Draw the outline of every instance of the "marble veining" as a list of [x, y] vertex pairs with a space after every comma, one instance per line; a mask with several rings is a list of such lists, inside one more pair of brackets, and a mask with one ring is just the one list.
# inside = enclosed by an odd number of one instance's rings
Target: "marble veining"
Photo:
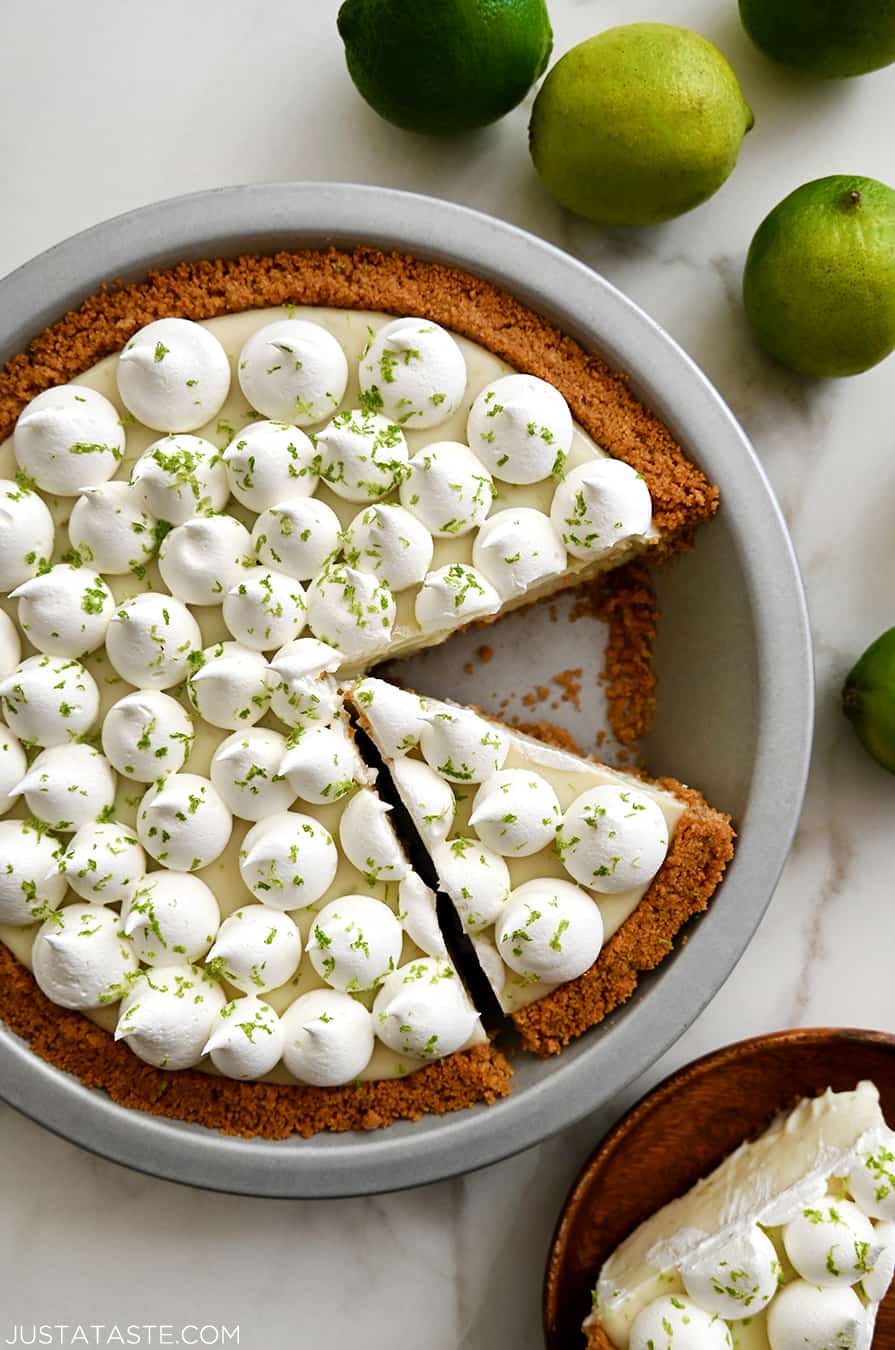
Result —
[[5, 67], [0, 140], [8, 192], [0, 228], [0, 274], [81, 227], [147, 201], [220, 183], [290, 178], [348, 179], [416, 189], [478, 207], [532, 230], [600, 270], [666, 327], [714, 380], [748, 431], [781, 500], [803, 568], [816, 636], [818, 723], [813, 768], [802, 826], [774, 902], [747, 954], [715, 1000], [668, 1055], [608, 1109], [534, 1150], [462, 1180], [381, 1198], [323, 1203], [264, 1202], [189, 1191], [99, 1161], [0, 1107], [0, 1345], [18, 1323], [242, 1323], [241, 1345], [251, 1350], [348, 1345], [362, 1332], [365, 1350], [391, 1350], [397, 1339], [417, 1350], [539, 1348], [543, 1260], [558, 1208], [583, 1158], [618, 1113], [671, 1068], [733, 1039], [791, 1025], [850, 1024], [891, 1030], [891, 844], [895, 781], [865, 757], [838, 710], [838, 688], [855, 655], [893, 620], [895, 453], [892, 428], [893, 361], [856, 380], [813, 384], [772, 366], [750, 340], [739, 302], [739, 277], [750, 235], [768, 209], [798, 183], [832, 172], [861, 172], [895, 184], [895, 144], [890, 133], [895, 70], [829, 86], [786, 75], [755, 53], [739, 26], [734, 0], [550, 0], [558, 53], [603, 27], [637, 17], [692, 26], [717, 42], [734, 64], [757, 118], [732, 178], [715, 199], [675, 223], [635, 233], [603, 232], [563, 214], [541, 191], [524, 148], [530, 100], [496, 128], [436, 144], [382, 124], [358, 99], [345, 74], [332, 0], [281, 7], [220, 6], [213, 0], [157, 0], [151, 11], [84, 0], [75, 7], [35, 0], [6, 14], [7, 50], [23, 54]]

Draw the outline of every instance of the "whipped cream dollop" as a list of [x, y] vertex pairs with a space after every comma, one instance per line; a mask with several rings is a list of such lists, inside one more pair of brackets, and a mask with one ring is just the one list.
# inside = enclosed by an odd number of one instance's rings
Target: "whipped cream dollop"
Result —
[[154, 592], [144, 592], [122, 602], [112, 616], [106, 632], [106, 652], [111, 665], [124, 680], [142, 690], [165, 690], [183, 681], [189, 675], [191, 654], [202, 647], [202, 638], [198, 623], [183, 603], [170, 595]]
[[106, 906], [79, 901], [56, 911], [45, 920], [36, 934], [32, 950], [32, 970], [39, 988], [54, 1004], [71, 1009], [92, 1009], [113, 1004], [126, 995], [138, 970], [136, 955], [123, 932], [119, 915]]
[[338, 411], [329, 424], [316, 434], [314, 439], [318, 455], [320, 476], [340, 498], [355, 502], [365, 502], [383, 497], [397, 487], [406, 475], [409, 453], [404, 433], [397, 424], [378, 414], [358, 409]]
[[510, 739], [506, 731], [497, 724], [489, 722], [470, 710], [459, 708], [447, 714], [443, 711], [421, 713], [423, 723], [420, 735], [420, 747], [425, 759], [433, 769], [451, 782], [464, 783], [479, 783], [502, 768], [510, 749]]
[[385, 977], [399, 966], [403, 941], [403, 930], [392, 909], [382, 901], [365, 895], [351, 894], [330, 901], [316, 917], [307, 942], [307, 951], [315, 971], [332, 987], [348, 992], [360, 992], [376, 988]]
[[344, 351], [330, 332], [319, 324], [300, 319], [286, 319], [273, 322], [256, 331], [242, 347], [237, 365], [239, 383], [250, 405], [268, 418], [304, 426], [320, 421], [338, 408], [347, 386], [348, 366]]
[[225, 1004], [215, 1019], [209, 1039], [204, 1048], [217, 1070], [227, 1077], [239, 1080], [258, 1079], [271, 1071], [282, 1057], [284, 1038], [280, 1017], [269, 1004], [254, 994], [249, 994]]
[[235, 732], [220, 743], [212, 758], [210, 770], [211, 781], [231, 812], [241, 819], [253, 822], [287, 811], [297, 796], [286, 777], [279, 770], [286, 748], [286, 738], [280, 733], [268, 728], [252, 727]]
[[558, 485], [551, 505], [550, 518], [564, 546], [573, 557], [583, 560], [593, 559], [626, 539], [646, 534], [652, 522], [652, 504], [649, 491], [641, 475], [623, 461], [609, 458], [598, 458], [575, 468]]
[[488, 927], [501, 915], [505, 908], [511, 889], [510, 875], [505, 859], [474, 838], [459, 837], [438, 845], [433, 851], [433, 857], [442, 889], [449, 895], [465, 928], [472, 932]]
[[57, 869], [80, 898], [99, 904], [112, 904], [129, 900], [144, 880], [146, 869], [145, 854], [132, 829], [116, 821], [106, 822], [89, 822], [79, 828], [58, 860]]
[[733, 1339], [730, 1331], [723, 1321], [702, 1309], [683, 1295], [665, 1295], [655, 1300], [642, 1310], [632, 1326], [629, 1344], [630, 1350], [672, 1350], [678, 1344], [687, 1350], [733, 1350]]
[[166, 436], [150, 445], [132, 467], [131, 480], [142, 508], [158, 519], [173, 525], [183, 524], [194, 516], [223, 510], [229, 496], [229, 484], [226, 470], [219, 451], [209, 440], [193, 435], [182, 434]]
[[166, 774], [181, 770], [189, 757], [194, 741], [194, 725], [188, 713], [176, 699], [160, 691], [145, 689], [127, 694], [109, 708], [102, 725], [102, 747], [105, 755], [117, 772], [134, 781], [149, 783]]
[[101, 573], [116, 575], [131, 573], [141, 577], [156, 554], [157, 544], [157, 521], [143, 506], [137, 489], [128, 482], [115, 480], [84, 489], [74, 504], [68, 523], [69, 540], [78, 557]]
[[116, 370], [119, 395], [128, 410], [145, 426], [165, 432], [189, 432], [205, 424], [219, 412], [229, 391], [231, 377], [229, 360], [221, 343], [208, 328], [194, 321], [176, 317], [168, 317], [150, 323], [138, 331], [126, 344], [119, 357]]
[[200, 967], [182, 962], [152, 968], [138, 976], [121, 1005], [115, 1035], [116, 1040], [125, 1040], [129, 1048], [141, 1059], [155, 1067], [174, 1071], [196, 1066], [201, 1060], [215, 1022], [226, 1001], [225, 995], [219, 985]]
[[297, 925], [286, 912], [261, 903], [252, 903], [241, 907], [222, 922], [215, 941], [206, 958], [206, 967], [215, 978], [223, 978], [242, 992], [261, 994], [279, 987], [291, 979], [298, 967], [302, 952], [302, 939]]
[[339, 838], [343, 854], [362, 874], [369, 885], [400, 880], [407, 876], [410, 867], [390, 819], [391, 807], [371, 787], [361, 787], [347, 804], [339, 823]]
[[683, 1264], [680, 1272], [687, 1294], [704, 1310], [728, 1321], [736, 1321], [752, 1318], [765, 1309], [778, 1291], [781, 1268], [773, 1243], [762, 1229], [754, 1223], [731, 1236], [723, 1245], [714, 1247], [706, 1254]]
[[222, 603], [224, 594], [236, 584], [243, 574], [252, 546], [251, 534], [242, 523], [230, 515], [213, 514], [196, 517], [172, 529], [163, 540], [159, 553], [159, 571], [170, 592], [184, 603], [195, 605], [214, 605]]
[[245, 836], [239, 856], [240, 875], [249, 890], [268, 905], [283, 911], [304, 908], [316, 902], [327, 892], [335, 877], [340, 856], [330, 833], [313, 817], [297, 812], [290, 811], [269, 817], [253, 826]]
[[602, 893], [612, 894], [647, 885], [662, 865], [668, 849], [668, 826], [662, 811], [653, 799], [637, 789], [611, 785], [603, 785], [588, 790], [575, 799], [564, 813], [557, 837], [557, 845], [564, 867], [575, 880]]
[[481, 525], [490, 511], [495, 492], [491, 473], [468, 447], [460, 442], [444, 441], [428, 444], [410, 459], [399, 492], [401, 504], [421, 521], [435, 538], [463, 537]]
[[55, 836], [31, 820], [0, 820], [0, 857], [3, 861], [0, 871], [0, 923], [16, 926], [30, 925], [50, 911], [57, 909], [66, 894], [67, 882], [59, 872], [57, 865], [63, 846]]
[[403, 317], [386, 323], [375, 333], [361, 359], [358, 375], [365, 406], [380, 412], [398, 424], [416, 429], [434, 427], [449, 419], [461, 404], [466, 388], [467, 374], [465, 362], [459, 345], [445, 329], [427, 319]]
[[200, 878], [184, 872], [159, 869], [144, 876], [130, 898], [123, 904], [121, 913], [122, 925], [141, 963], [152, 966], [166, 965], [176, 961], [195, 962], [209, 951], [221, 922], [220, 910], [214, 893]]
[[365, 508], [352, 521], [345, 532], [344, 551], [347, 562], [356, 569], [374, 574], [395, 593], [422, 582], [428, 571], [433, 557], [434, 545], [431, 534], [422, 522], [402, 506], [389, 503], [376, 503]]
[[415, 600], [415, 617], [423, 632], [439, 632], [497, 612], [500, 606], [500, 597], [489, 581], [475, 568], [459, 563], [450, 563], [437, 569], [427, 575]]
[[341, 665], [341, 656], [334, 648], [316, 638], [304, 637], [287, 644], [270, 658], [272, 677], [271, 707], [276, 716], [291, 728], [309, 725], [329, 725], [342, 705], [337, 681], [330, 677]]
[[231, 494], [242, 504], [258, 514], [277, 504], [310, 496], [315, 492], [318, 482], [314, 445], [308, 436], [297, 427], [283, 422], [257, 419], [237, 432], [223, 453]]
[[447, 950], [437, 916], [437, 896], [415, 871], [411, 871], [398, 884], [398, 901], [404, 929], [413, 942], [427, 955], [447, 959]]
[[526, 769], [504, 769], [492, 775], [482, 783], [475, 795], [469, 821], [482, 841], [495, 853], [523, 858], [539, 851], [554, 841], [561, 816], [559, 801], [551, 784], [539, 773]]
[[418, 832], [428, 845], [445, 839], [453, 827], [456, 810], [456, 799], [450, 784], [424, 761], [400, 754], [390, 766], [391, 775], [405, 805], [410, 813]]
[[231, 730], [252, 725], [267, 713], [270, 701], [271, 672], [267, 660], [260, 652], [238, 642], [223, 641], [203, 650], [200, 660], [195, 660], [186, 686], [189, 700], [200, 717], [213, 726]]
[[831, 1200], [827, 1197], [804, 1209], [783, 1228], [783, 1242], [786, 1253], [796, 1272], [812, 1285], [823, 1287], [852, 1286], [873, 1266], [877, 1254], [873, 1226], [856, 1204], [844, 1199]]
[[451, 1054], [460, 1049], [469, 1041], [478, 1024], [479, 1015], [471, 1006], [455, 969], [449, 962], [428, 957], [405, 964], [386, 977], [374, 1002], [373, 1013], [376, 1034], [393, 1051], [426, 1060]]
[[229, 840], [232, 827], [232, 814], [209, 779], [193, 773], [177, 772], [169, 775], [149, 788], [141, 800], [137, 814], [137, 834], [144, 848], [158, 862], [176, 871], [194, 871], [211, 863], [222, 853]]
[[373, 1017], [363, 1005], [346, 993], [331, 989], [318, 989], [302, 995], [287, 1008], [281, 1019], [283, 1034], [283, 1061], [289, 1072], [301, 1082], [320, 1087], [333, 1087], [354, 1081], [367, 1067], [374, 1049]]
[[36, 654], [27, 658], [0, 682], [0, 701], [6, 722], [19, 739], [46, 747], [65, 744], [87, 734], [95, 724], [100, 710], [99, 690], [93, 677], [78, 661]]
[[281, 761], [279, 770], [287, 779], [295, 795], [305, 802], [321, 805], [337, 801], [351, 792], [360, 783], [369, 781], [370, 776], [359, 756], [354, 741], [340, 719], [327, 726], [309, 726], [295, 731]]
[[4, 677], [13, 671], [19, 664], [21, 660], [21, 641], [18, 630], [14, 622], [5, 610], [0, 609], [0, 678]]
[[306, 581], [317, 575], [329, 558], [335, 555], [340, 545], [341, 524], [333, 509], [317, 498], [298, 498], [272, 506], [256, 518], [251, 537], [253, 555], [261, 565], [273, 567], [298, 580]]
[[505, 963], [519, 975], [553, 984], [564, 983], [584, 973], [595, 961], [603, 942], [603, 923], [599, 907], [587, 893], [571, 883], [558, 878], [546, 877], [529, 880], [513, 891], [497, 921], [496, 936], [498, 949]]
[[41, 497], [27, 487], [12, 480], [0, 478], [0, 591], [8, 592], [36, 574], [40, 568], [48, 563], [54, 548], [55, 528], [52, 516]]
[[886, 1220], [876, 1223], [874, 1229], [874, 1245], [878, 1250], [878, 1254], [871, 1270], [862, 1276], [861, 1284], [867, 1298], [873, 1303], [881, 1302], [888, 1290], [895, 1274], [895, 1223]]
[[535, 508], [519, 507], [502, 510], [489, 517], [480, 528], [473, 543], [473, 562], [476, 568], [491, 584], [504, 602], [526, 592], [549, 578], [565, 571], [567, 566], [566, 550], [548, 516]]
[[861, 1150], [848, 1178], [849, 1190], [864, 1213], [870, 1217], [882, 1220], [895, 1220], [895, 1133], [889, 1133], [872, 1147]]
[[62, 496], [76, 496], [86, 487], [105, 482], [113, 476], [125, 451], [125, 433], [115, 406], [100, 393], [86, 386], [64, 384], [44, 391], [31, 400], [19, 416], [13, 435], [13, 452], [20, 470], [43, 491]]
[[772, 1350], [831, 1350], [869, 1350], [872, 1336], [867, 1311], [853, 1290], [846, 1287], [830, 1288], [816, 1287], [803, 1280], [796, 1280], [784, 1287], [770, 1305], [767, 1316], [767, 1335]]
[[15, 797], [9, 794], [25, 774], [27, 767], [27, 757], [24, 749], [19, 740], [4, 723], [0, 722], [0, 817], [7, 813], [15, 803]]
[[238, 642], [257, 651], [266, 651], [277, 648], [298, 637], [305, 625], [305, 594], [299, 582], [285, 573], [269, 567], [257, 566], [245, 571], [243, 577], [228, 590], [223, 599], [223, 619], [228, 630]]
[[98, 573], [89, 568], [60, 563], [24, 582], [9, 594], [18, 601], [18, 622], [27, 639], [40, 651], [48, 655], [76, 658], [95, 650], [103, 644], [110, 621], [115, 609], [115, 600], [107, 584]]
[[551, 384], [531, 374], [513, 373], [493, 381], [478, 394], [470, 410], [467, 423], [467, 438], [471, 447], [494, 475], [512, 484], [533, 484], [553, 473], [560, 473], [572, 443], [573, 429], [572, 417], [565, 399]]
[[371, 726], [381, 753], [389, 759], [396, 759], [418, 745], [425, 725], [426, 701], [383, 680], [373, 677], [359, 681], [351, 696]]
[[41, 751], [10, 795], [22, 795], [31, 814], [54, 829], [63, 832], [74, 832], [87, 823], [111, 815], [116, 789], [116, 777], [109, 763], [102, 754], [87, 744], [75, 743], [68, 745], [56, 745]]
[[341, 652], [343, 660], [359, 659], [373, 654], [387, 645], [394, 627], [397, 612], [394, 597], [389, 587], [372, 574], [340, 563], [328, 567], [310, 586], [307, 595], [307, 618], [309, 627], [315, 636]]

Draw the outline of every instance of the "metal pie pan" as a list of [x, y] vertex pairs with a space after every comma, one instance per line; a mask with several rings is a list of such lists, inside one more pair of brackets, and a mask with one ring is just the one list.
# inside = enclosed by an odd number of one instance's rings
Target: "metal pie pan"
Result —
[[332, 1197], [402, 1189], [470, 1171], [532, 1146], [608, 1102], [675, 1042], [715, 994], [740, 958], [767, 907], [792, 842], [807, 778], [813, 718], [813, 670], [807, 613], [796, 561], [776, 500], [744, 433], [713, 386], [679, 347], [643, 311], [583, 264], [533, 236], [487, 215], [425, 196], [350, 184], [285, 184], [222, 188], [147, 206], [79, 234], [26, 264], [0, 283], [0, 362], [24, 348], [40, 330], [112, 278], [135, 279], [182, 260], [326, 245], [371, 244], [458, 266], [498, 284], [631, 376], [632, 384], [722, 491], [722, 512], [701, 534], [696, 548], [657, 577], [663, 620], [656, 658], [663, 708], [645, 751], [650, 767], [694, 783], [734, 818], [739, 834], [737, 855], [709, 912], [691, 925], [689, 941], [639, 984], [637, 995], [595, 1030], [549, 1061], [517, 1057], [512, 1096], [496, 1104], [377, 1131], [272, 1141], [235, 1139], [198, 1127], [127, 1110], [33, 1055], [27, 1044], [0, 1026], [0, 1096], [58, 1134], [113, 1160], [164, 1178], [237, 1193], [285, 1197]]

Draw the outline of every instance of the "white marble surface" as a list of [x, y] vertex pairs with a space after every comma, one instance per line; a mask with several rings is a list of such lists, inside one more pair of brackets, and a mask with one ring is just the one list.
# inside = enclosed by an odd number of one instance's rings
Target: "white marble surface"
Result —
[[[335, 28], [336, 0], [298, 0], [290, 5], [159, 0], [149, 9], [94, 0], [31, 0], [4, 9], [6, 66], [0, 97], [0, 142], [5, 188], [0, 224], [0, 275], [75, 230], [132, 206], [200, 187], [289, 177], [350, 179], [418, 189], [478, 207], [527, 227], [590, 262], [652, 313], [704, 367], [744, 422], [780, 495], [804, 569], [816, 633], [819, 711], [816, 753], [805, 815], [794, 854], [761, 931], [725, 988], [669, 1055], [625, 1095], [628, 1102], [675, 1065], [736, 1038], [784, 1026], [827, 1023], [892, 1029], [890, 917], [894, 781], [865, 757], [837, 709], [838, 687], [855, 654], [895, 619], [891, 580], [894, 563], [893, 361], [854, 381], [811, 385], [774, 368], [755, 350], [744, 324], [737, 291], [750, 234], [769, 208], [799, 182], [832, 172], [862, 172], [895, 183], [895, 70], [835, 86], [792, 80], [758, 56], [740, 29], [734, 0], [551, 0], [558, 53], [612, 23], [648, 17], [692, 26], [719, 43], [737, 69], [757, 118], [732, 179], [715, 199], [676, 223], [649, 231], [607, 234], [563, 214], [542, 194], [526, 154], [527, 104], [492, 130], [441, 145], [390, 129], [362, 104], [348, 81]], [[0, 1344], [14, 1323], [242, 1323], [241, 1345], [252, 1348], [345, 1346], [359, 1335], [367, 1350], [404, 1345], [431, 1350], [540, 1347], [539, 1296], [545, 1250], [557, 1210], [579, 1164], [625, 1101], [557, 1140], [465, 1180], [384, 1198], [317, 1204], [263, 1202], [199, 1193], [146, 1178], [90, 1157], [0, 1107]]]

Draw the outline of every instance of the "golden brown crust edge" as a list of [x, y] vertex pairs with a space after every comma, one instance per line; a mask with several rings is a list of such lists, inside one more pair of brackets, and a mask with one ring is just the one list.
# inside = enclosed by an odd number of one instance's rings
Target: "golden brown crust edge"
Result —
[[568, 1042], [599, 1022], [634, 993], [639, 974], [654, 968], [670, 953], [675, 935], [692, 916], [706, 909], [733, 854], [734, 832], [729, 817], [713, 809], [699, 792], [669, 778], [648, 781], [675, 794], [687, 807], [673, 836], [666, 860], [633, 913], [607, 942], [593, 966], [581, 976], [512, 1015], [525, 1049], [543, 1056], [558, 1053]]
[[600, 1325], [592, 1324], [582, 1328], [586, 1341], [587, 1350], [616, 1350], [616, 1348]]
[[577, 420], [601, 446], [642, 473], [653, 498], [655, 523], [665, 537], [661, 551], [671, 553], [688, 546], [693, 529], [717, 511], [718, 491], [688, 458], [666, 427], [635, 398], [624, 374], [611, 370], [602, 358], [588, 355], [580, 344], [499, 288], [462, 270], [371, 248], [314, 250], [191, 262], [152, 274], [143, 282], [113, 285], [90, 296], [35, 338], [27, 352], [14, 356], [0, 373], [0, 439], [9, 434], [22, 407], [40, 391], [76, 376], [107, 355], [120, 349], [138, 328], [163, 316], [176, 315], [197, 320], [259, 307], [293, 304], [376, 310], [427, 317], [484, 346], [515, 367], [549, 380], [565, 395]]
[[30, 972], [0, 943], [0, 1008], [5, 1026], [29, 1042], [32, 1052], [92, 1088], [103, 1089], [117, 1105], [211, 1128], [229, 1135], [283, 1139], [295, 1133], [308, 1137], [322, 1131], [368, 1130], [387, 1126], [399, 1120], [417, 1120], [425, 1114], [454, 1112], [480, 1102], [492, 1103], [509, 1092], [511, 1070], [505, 1057], [491, 1045], [476, 1046], [425, 1066], [408, 1077], [333, 1088], [239, 1082], [189, 1070], [169, 1074], [143, 1063], [126, 1047], [79, 1012], [65, 1010], [51, 1003], [40, 991]]

